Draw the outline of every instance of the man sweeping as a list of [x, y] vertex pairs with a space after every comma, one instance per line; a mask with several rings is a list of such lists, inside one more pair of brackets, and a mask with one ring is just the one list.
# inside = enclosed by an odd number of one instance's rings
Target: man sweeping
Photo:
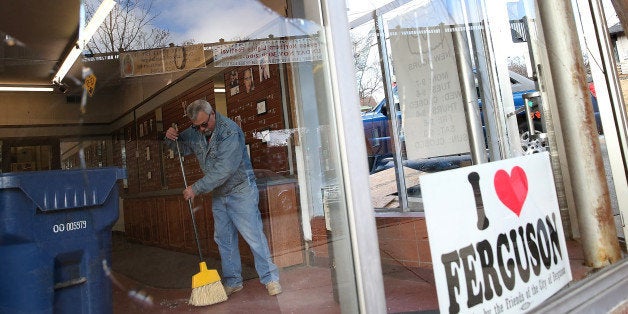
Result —
[[181, 154], [186, 155], [194, 153], [204, 174], [202, 178], [186, 188], [183, 192], [183, 196], [186, 200], [193, 199], [196, 195], [212, 192], [212, 205], [215, 233], [214, 239], [218, 246], [221, 258], [222, 274], [225, 291], [228, 295], [243, 289], [242, 267], [238, 243], [238, 232], [242, 235], [253, 253], [255, 266], [261, 283], [265, 285], [270, 296], [281, 293], [278, 268], [272, 261], [258, 206], [259, 196], [254, 174], [245, 144], [245, 138], [243, 132], [235, 122], [215, 111], [207, 101], [200, 99], [189, 104], [185, 111], [193, 126], [179, 133], [175, 127], [167, 129], [165, 142], [172, 149], [176, 149], [176, 141], [180, 143]]

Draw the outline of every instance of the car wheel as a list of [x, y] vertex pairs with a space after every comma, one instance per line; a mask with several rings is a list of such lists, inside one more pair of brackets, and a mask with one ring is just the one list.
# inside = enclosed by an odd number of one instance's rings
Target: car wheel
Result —
[[520, 128], [520, 138], [522, 150], [525, 155], [527, 155], [547, 151], [548, 149], [548, 145], [547, 138], [546, 134], [540, 131], [540, 125], [535, 124], [534, 136], [531, 136], [529, 131], [526, 126], [525, 128]]
[[521, 149], [524, 155], [529, 155], [550, 150], [549, 149], [549, 144], [547, 141], [547, 134], [542, 132], [543, 126], [540, 121], [534, 121], [534, 136], [530, 136], [530, 130], [528, 129], [528, 125], [526, 121], [519, 121], [519, 137], [521, 141]]

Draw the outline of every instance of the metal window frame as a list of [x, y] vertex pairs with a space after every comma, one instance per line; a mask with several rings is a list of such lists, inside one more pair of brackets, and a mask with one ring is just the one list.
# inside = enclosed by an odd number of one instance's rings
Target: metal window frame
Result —
[[339, 138], [339, 148], [348, 215], [348, 219], [354, 262], [358, 300], [358, 311], [365, 313], [386, 313], [386, 306], [378, 241], [374, 212], [371, 204], [368, 178], [365, 141], [363, 128], [360, 117], [358, 96], [356, 83], [352, 80], [345, 78], [354, 77], [353, 60], [346, 5], [345, 1], [321, 0], [322, 15], [326, 34], [326, 48], [329, 55], [329, 62], [333, 104]]

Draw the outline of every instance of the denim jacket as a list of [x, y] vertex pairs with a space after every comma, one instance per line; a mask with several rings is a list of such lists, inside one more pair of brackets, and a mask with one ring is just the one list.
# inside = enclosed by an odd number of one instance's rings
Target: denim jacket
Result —
[[[181, 154], [185, 156], [194, 153], [204, 174], [202, 178], [192, 185], [193, 192], [198, 195], [212, 191], [217, 195], [224, 195], [237, 192], [247, 188], [256, 188], [255, 177], [245, 144], [244, 134], [235, 122], [216, 112], [216, 126], [209, 141], [199, 132], [191, 128], [186, 129], [179, 134], [178, 140]], [[166, 138], [165, 143], [176, 152], [176, 143]]]

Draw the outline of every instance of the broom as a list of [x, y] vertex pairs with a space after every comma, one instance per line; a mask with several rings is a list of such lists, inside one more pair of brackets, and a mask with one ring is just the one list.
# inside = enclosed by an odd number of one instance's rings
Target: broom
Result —
[[[192, 221], [193, 228], [199, 255], [200, 261], [199, 265], [200, 271], [192, 277], [192, 292], [188, 303], [194, 306], [204, 306], [226, 301], [228, 297], [227, 296], [218, 273], [215, 269], [208, 270], [203, 258], [193, 209], [192, 200], [188, 198], [188, 203]], [[185, 188], [188, 187], [181, 154], [178, 141], [175, 141], [179, 157], [179, 161], [184, 182]]]

